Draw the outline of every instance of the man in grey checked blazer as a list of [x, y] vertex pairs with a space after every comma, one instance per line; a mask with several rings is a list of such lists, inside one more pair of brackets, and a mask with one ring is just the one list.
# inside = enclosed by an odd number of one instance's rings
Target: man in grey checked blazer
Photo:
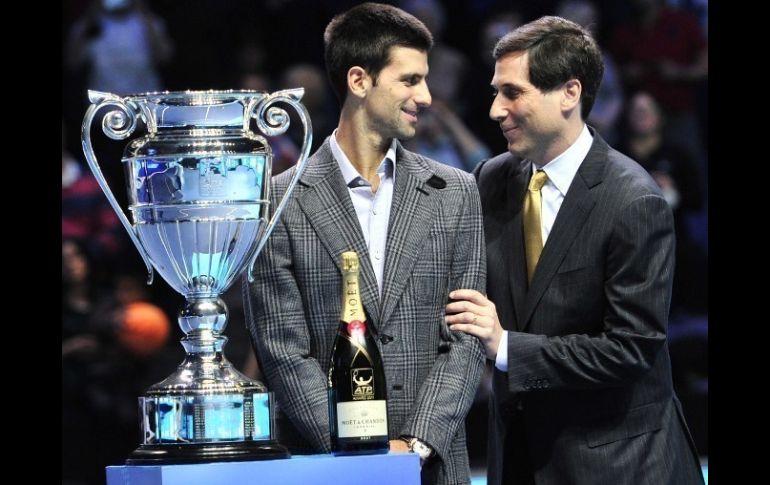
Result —
[[[674, 236], [671, 211], [651, 177], [637, 163], [608, 146], [596, 131], [584, 125], [603, 74], [601, 56], [594, 40], [578, 25], [557, 17], [543, 17], [504, 36], [494, 49], [496, 63], [492, 86], [497, 91], [489, 115], [500, 124], [510, 152], [481, 163], [475, 170], [484, 212], [489, 274], [486, 296], [471, 290], [454, 291], [450, 296], [460, 300], [447, 305], [449, 327], [478, 336], [485, 345], [488, 358], [495, 360], [490, 415], [488, 484], [690, 484], [703, 482], [694, 445], [673, 389], [666, 333], [672, 281]], [[522, 205], [534, 170], [543, 170], [548, 178], [542, 189], [541, 231], [545, 243], [528, 285]]]
[[[334, 18], [325, 31], [327, 72], [343, 106], [338, 127], [311, 158], [254, 269], [254, 283], [244, 285], [247, 319], [260, 366], [277, 402], [278, 439], [294, 453], [327, 453], [331, 451], [326, 378], [340, 313], [341, 253], [352, 250], [360, 254], [362, 300], [383, 359], [387, 385], [390, 450], [408, 452], [416, 439], [431, 450], [422, 457], [422, 483], [471, 483], [463, 421], [472, 403], [484, 366], [484, 349], [479, 340], [460, 332], [450, 332], [443, 317], [449, 291], [458, 288], [485, 288], [486, 262], [479, 194], [471, 175], [405, 150], [396, 139], [414, 136], [418, 111], [431, 103], [425, 79], [428, 70], [427, 54], [433, 42], [429, 32], [416, 18], [391, 6], [366, 3]], [[273, 179], [271, 199], [280, 201], [293, 174], [294, 168]], [[376, 217], [381, 210], [390, 211], [385, 225]], [[392, 197], [383, 207], [381, 197]]]

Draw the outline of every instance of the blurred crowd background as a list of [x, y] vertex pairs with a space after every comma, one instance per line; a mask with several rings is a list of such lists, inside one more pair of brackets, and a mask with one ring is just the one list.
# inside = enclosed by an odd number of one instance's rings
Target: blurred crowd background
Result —
[[[175, 317], [183, 299], [158, 277], [152, 286], [146, 286], [143, 263], [85, 163], [79, 136], [90, 89], [123, 95], [162, 90], [213, 89], [252, 89], [269, 91], [297, 87], [306, 89], [302, 100], [312, 118], [314, 151], [335, 128], [339, 109], [324, 74], [322, 34], [327, 23], [336, 14], [360, 2], [345, 0], [64, 0], [62, 22], [62, 484], [104, 483], [104, 466], [120, 464], [140, 442], [137, 397], [151, 385], [165, 378], [184, 358]], [[406, 146], [439, 161], [469, 171], [482, 159], [505, 151], [505, 141], [496, 123], [487, 117], [493, 94], [489, 85], [494, 67], [491, 51], [497, 39], [514, 28], [547, 13], [563, 16], [591, 28], [605, 52], [606, 69], [601, 89], [589, 121], [609, 143], [641, 163], [657, 181], [674, 212], [677, 237], [675, 279], [669, 334], [675, 385], [701, 456], [708, 457], [707, 395], [708, 281], [708, 103], [708, 0], [545, 0], [537, 2], [489, 0], [405, 0], [392, 3], [414, 14], [426, 24], [435, 37], [428, 80], [434, 105], [420, 117], [417, 136]], [[252, 377], [260, 376], [245, 329], [239, 283], [223, 296], [230, 310], [226, 355], [238, 369]], [[126, 142], [112, 142], [94, 129], [94, 144], [101, 166], [122, 208], [127, 206], [120, 158]], [[467, 422], [472, 465], [483, 470], [486, 453], [486, 400], [490, 387], [483, 383]], [[271, 139], [275, 174], [296, 163], [301, 145], [301, 123], [295, 122], [286, 134]]]

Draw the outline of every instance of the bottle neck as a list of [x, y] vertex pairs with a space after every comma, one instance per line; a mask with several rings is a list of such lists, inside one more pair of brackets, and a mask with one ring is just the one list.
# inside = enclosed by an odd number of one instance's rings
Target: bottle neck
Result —
[[358, 271], [347, 271], [343, 273], [342, 297], [341, 314], [340, 320], [345, 323], [349, 323], [357, 320], [364, 323], [366, 319], [360, 295], [359, 276]]

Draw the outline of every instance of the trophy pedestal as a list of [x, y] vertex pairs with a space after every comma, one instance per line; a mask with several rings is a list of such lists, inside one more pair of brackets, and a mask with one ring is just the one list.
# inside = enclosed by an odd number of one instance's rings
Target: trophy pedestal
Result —
[[[227, 339], [195, 331], [181, 340], [188, 353], [176, 371], [163, 381], [151, 386], [147, 393], [139, 399], [144, 441], [125, 461], [130, 465], [179, 464], [183, 463], [260, 460], [288, 458], [290, 454], [286, 448], [275, 441], [271, 394], [261, 382], [250, 379], [236, 370], [224, 356], [222, 349]], [[221, 300], [215, 302], [203, 300], [214, 309], [220, 303], [218, 316], [225, 321], [226, 308]], [[187, 310], [202, 305], [199, 301], [187, 306]]]
[[294, 456], [286, 460], [239, 461], [234, 462], [148, 466], [106, 466], [107, 485], [228, 485], [254, 483], [277, 484], [310, 484], [359, 485], [363, 483], [370, 485], [420, 485], [420, 466], [418, 454], [410, 453], [391, 453], [382, 455], [368, 455], [335, 457], [331, 454]]
[[168, 445], [142, 445], [129, 455], [126, 465], [156, 465], [242, 461], [265, 460], [290, 458], [287, 448], [273, 441], [267, 442], [255, 442], [242, 441], [230, 443], [190, 444]]

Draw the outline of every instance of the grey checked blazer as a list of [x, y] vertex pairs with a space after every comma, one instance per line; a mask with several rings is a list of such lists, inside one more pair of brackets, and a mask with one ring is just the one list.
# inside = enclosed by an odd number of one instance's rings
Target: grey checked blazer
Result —
[[[508, 341], [508, 372], [493, 371], [493, 396], [490, 400], [489, 485], [496, 485], [509, 475], [514, 453], [528, 453], [537, 484], [679, 485], [703, 483], [697, 456], [673, 388], [666, 334], [674, 260], [674, 231], [671, 211], [650, 176], [637, 163], [609, 147], [593, 129], [594, 142], [567, 192], [528, 289], [521, 217], [522, 200], [531, 174], [531, 164], [507, 153], [496, 157], [475, 168], [483, 206], [489, 271], [488, 296], [495, 304], [503, 327], [510, 331]], [[527, 445], [525, 450], [505, 442], [522, 425]]]
[[[279, 441], [296, 453], [330, 452], [326, 377], [340, 312], [340, 254], [351, 249], [360, 255], [362, 296], [383, 359], [388, 389], [389, 436], [410, 435], [421, 439], [437, 450], [438, 460], [422, 468], [422, 483], [470, 483], [464, 423], [482, 374], [485, 354], [477, 338], [449, 330], [443, 318], [449, 291], [459, 288], [484, 289], [486, 276], [484, 240], [479, 195], [472, 176], [405, 150], [398, 143], [393, 200], [388, 230], [382, 299], [378, 298], [377, 284], [362, 231], [344, 181], [327, 140], [311, 158], [278, 224], [255, 264], [253, 285], [244, 281], [246, 317], [261, 368], [277, 400]], [[294, 169], [273, 178], [271, 200], [282, 198]]]

